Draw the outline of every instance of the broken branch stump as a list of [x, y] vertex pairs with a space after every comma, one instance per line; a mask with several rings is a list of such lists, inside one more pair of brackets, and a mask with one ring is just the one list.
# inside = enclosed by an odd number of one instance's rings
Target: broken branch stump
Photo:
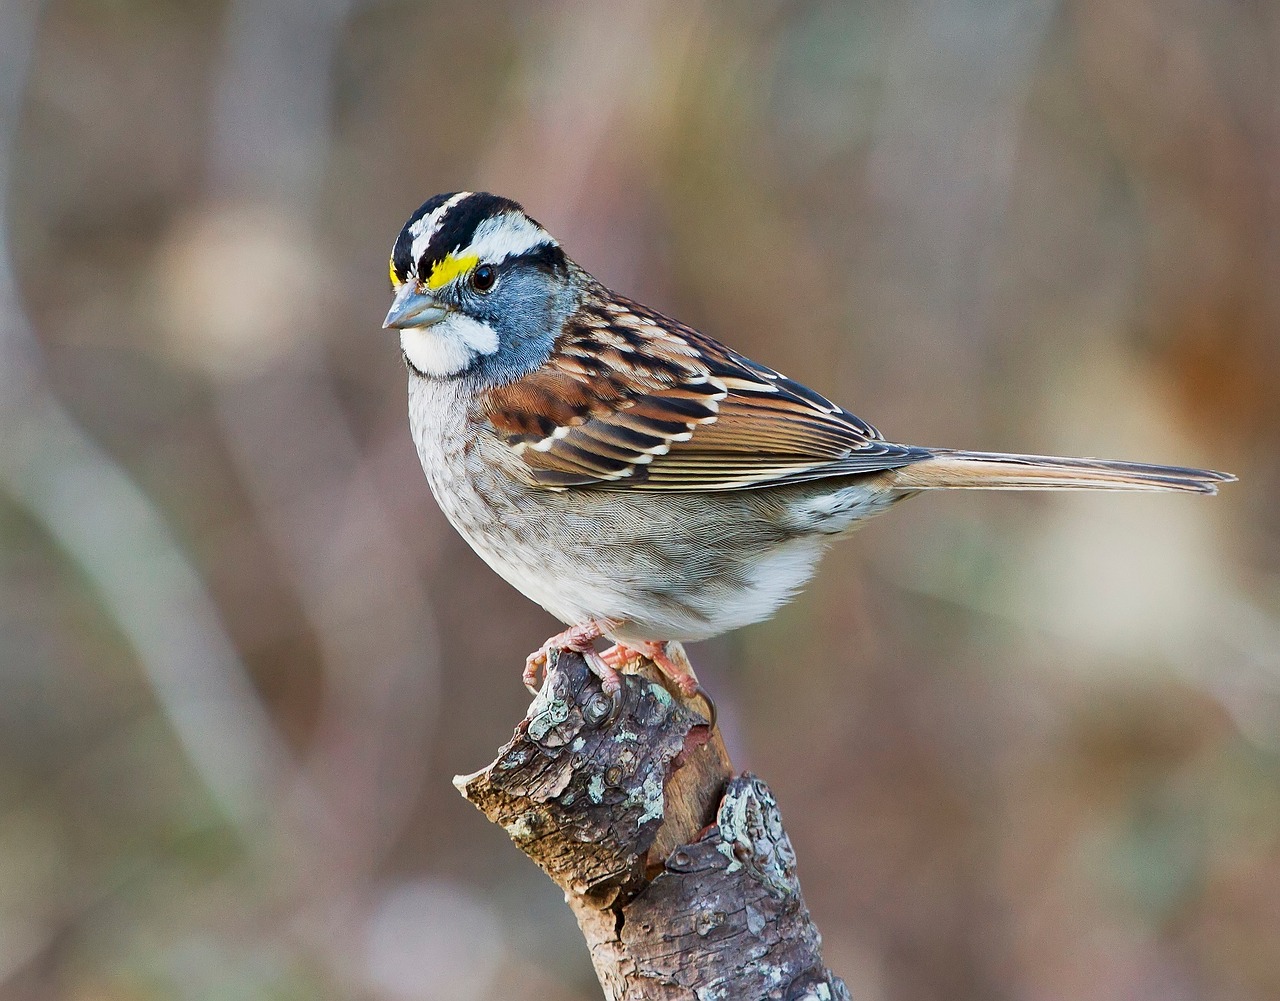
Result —
[[613, 716], [611, 702], [579, 654], [561, 653], [552, 657], [545, 684], [512, 738], [488, 768], [453, 780], [463, 796], [508, 832], [514, 842], [561, 887], [586, 939], [598, 978], [609, 1001], [749, 1001], [753, 999], [849, 999], [844, 983], [823, 966], [820, 938], [802, 898], [795, 857], [772, 794], [762, 780], [748, 774], [735, 777], [719, 733], [663, 686], [653, 665], [643, 661], [637, 674], [624, 675], [621, 708]]

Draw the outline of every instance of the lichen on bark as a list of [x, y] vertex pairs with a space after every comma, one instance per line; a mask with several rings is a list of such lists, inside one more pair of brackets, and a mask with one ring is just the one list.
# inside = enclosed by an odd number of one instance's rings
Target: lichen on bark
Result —
[[509, 833], [515, 843], [563, 889], [586, 939], [601, 984], [608, 999], [698, 999], [704, 1001], [751, 999], [848, 999], [846, 987], [821, 962], [821, 940], [802, 898], [793, 849], [766, 783], [751, 775], [734, 776], [724, 744], [700, 714], [667, 691], [651, 663], [625, 677], [618, 711], [579, 655], [554, 656], [545, 683], [511, 740], [487, 769], [454, 780], [461, 793]]

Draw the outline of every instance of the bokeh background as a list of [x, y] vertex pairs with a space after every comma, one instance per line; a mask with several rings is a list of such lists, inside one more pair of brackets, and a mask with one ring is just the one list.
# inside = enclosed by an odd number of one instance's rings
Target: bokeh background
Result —
[[1259, 999], [1280, 997], [1280, 13], [1270, 0], [949, 0], [715, 4], [670, 0], [459, 4], [405, 0], [2, 0], [0, 21], [0, 997], [27, 999], [587, 999], [600, 996], [575, 927], [552, 885], [451, 788], [450, 776], [484, 766], [525, 710], [521, 658], [557, 626], [485, 568], [447, 526], [429, 496], [407, 433], [404, 375], [394, 338], [381, 330], [390, 243], [409, 212], [435, 191], [487, 188], [519, 199], [597, 276], [838, 398], [901, 441], [1203, 464], [1240, 474], [1220, 497], [963, 495], [917, 499], [838, 547], [809, 591], [775, 620], [691, 651], [718, 702], [736, 765], [761, 772], [779, 796], [829, 961], [860, 999]]

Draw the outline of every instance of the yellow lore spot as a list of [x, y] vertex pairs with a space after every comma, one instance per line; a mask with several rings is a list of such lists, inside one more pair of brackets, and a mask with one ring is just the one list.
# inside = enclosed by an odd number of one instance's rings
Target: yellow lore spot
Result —
[[473, 268], [479, 261], [478, 255], [474, 254], [457, 255], [451, 253], [434, 266], [426, 283], [429, 290], [437, 290]]

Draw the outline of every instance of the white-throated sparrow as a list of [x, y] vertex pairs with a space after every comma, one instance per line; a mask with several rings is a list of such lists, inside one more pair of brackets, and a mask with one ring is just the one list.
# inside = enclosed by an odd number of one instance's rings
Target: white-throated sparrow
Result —
[[[809, 579], [827, 543], [917, 491], [943, 488], [1165, 490], [1210, 493], [1233, 476], [1213, 471], [1115, 461], [936, 449], [889, 443], [871, 426], [817, 393], [662, 314], [610, 291], [569, 259], [555, 240], [514, 202], [485, 192], [434, 196], [414, 213], [396, 239], [390, 263], [394, 300], [383, 326], [398, 328], [408, 369], [411, 430], [429, 483], [448, 520], [499, 575], [570, 626], [529, 658], [524, 679], [532, 686], [550, 648], [583, 651], [610, 693], [618, 691], [617, 667], [636, 651], [652, 658], [687, 695], [698, 686], [677, 641], [704, 639], [768, 617]], [[601, 655], [592, 642], [603, 635], [616, 643]]]

